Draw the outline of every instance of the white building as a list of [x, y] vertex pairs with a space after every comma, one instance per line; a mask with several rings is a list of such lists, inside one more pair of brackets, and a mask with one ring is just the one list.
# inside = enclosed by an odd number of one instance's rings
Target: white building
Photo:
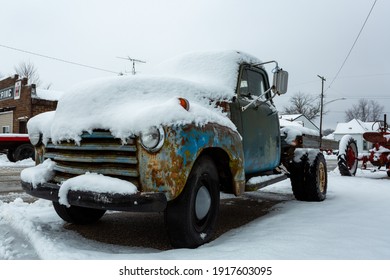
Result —
[[280, 119], [282, 120], [286, 120], [292, 122], [300, 124], [303, 127], [314, 130], [319, 131], [319, 128], [305, 116], [302, 114], [292, 114], [290, 115], [280, 115]]

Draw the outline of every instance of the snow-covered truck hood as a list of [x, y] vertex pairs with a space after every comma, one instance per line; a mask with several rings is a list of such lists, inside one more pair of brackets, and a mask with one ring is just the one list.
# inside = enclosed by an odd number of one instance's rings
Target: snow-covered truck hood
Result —
[[[110, 130], [114, 137], [124, 140], [129, 137], [153, 126], [164, 125], [183, 125], [191, 123], [201, 126], [210, 122], [218, 123], [236, 130], [235, 126], [223, 112], [210, 101], [230, 101], [235, 95], [239, 66], [242, 62], [253, 63], [261, 63], [257, 59], [249, 55], [233, 51], [220, 52], [194, 53], [181, 56], [163, 63], [154, 69], [151, 75], [123, 76], [106, 78], [85, 82], [71, 89], [60, 98], [56, 111], [42, 114], [31, 119], [28, 124], [29, 134], [42, 133], [44, 143], [50, 138], [55, 142], [66, 140], [74, 140], [78, 143], [81, 134], [85, 131], [90, 132], [95, 129], [103, 129]], [[190, 111], [185, 110], [179, 103], [178, 97], [184, 97], [190, 101]]]
[[[124, 140], [129, 137], [153, 126], [164, 125], [183, 125], [191, 123], [201, 126], [211, 121], [234, 129], [237, 129], [222, 110], [209, 101], [232, 100], [236, 88], [239, 66], [242, 62], [253, 63], [261, 63], [257, 59], [249, 55], [233, 51], [219, 52], [191, 53], [166, 61], [151, 71], [152, 75], [122, 76], [94, 80], [82, 83], [67, 92], [60, 98], [56, 111], [39, 115], [31, 119], [28, 124], [29, 134], [42, 133], [44, 143], [50, 138], [55, 142], [66, 140], [74, 140], [78, 142], [83, 131], [90, 132], [94, 129], [103, 129], [110, 130], [114, 137]], [[178, 97], [184, 97], [190, 101], [190, 111], [185, 110], [179, 103]]]

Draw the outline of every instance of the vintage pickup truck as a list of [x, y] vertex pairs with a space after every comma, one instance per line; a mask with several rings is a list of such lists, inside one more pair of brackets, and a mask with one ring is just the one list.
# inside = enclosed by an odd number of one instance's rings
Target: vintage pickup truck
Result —
[[[317, 147], [307, 147], [303, 140], [303, 135], [287, 128], [280, 129], [278, 113], [273, 102], [274, 96], [286, 93], [288, 73], [279, 68], [275, 61], [263, 62], [248, 54], [235, 51], [187, 53], [159, 65], [150, 75], [108, 78], [84, 83], [70, 90], [59, 101], [57, 111], [38, 115], [29, 121], [28, 128], [31, 141], [36, 150], [36, 166], [24, 170], [21, 175], [23, 188], [31, 195], [53, 201], [54, 209], [63, 220], [77, 224], [90, 223], [99, 220], [107, 210], [130, 211], [151, 211], [164, 212], [169, 236], [172, 246], [194, 248], [212, 240], [219, 212], [220, 192], [231, 193], [238, 196], [247, 191], [252, 191], [289, 177], [296, 199], [306, 201], [321, 201], [326, 198], [327, 186], [327, 169], [324, 157]], [[271, 85], [264, 65], [275, 65]], [[252, 184], [248, 182], [252, 177], [264, 176], [260, 183]]]

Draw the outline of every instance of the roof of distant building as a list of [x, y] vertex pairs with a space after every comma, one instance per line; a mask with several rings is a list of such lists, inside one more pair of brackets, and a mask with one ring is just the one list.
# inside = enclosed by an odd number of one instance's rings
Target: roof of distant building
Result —
[[357, 119], [354, 119], [346, 123], [338, 123], [335, 132], [334, 130], [334, 134], [360, 134], [369, 131], [377, 131], [378, 129], [379, 124], [378, 123], [370, 122], [363, 122]]

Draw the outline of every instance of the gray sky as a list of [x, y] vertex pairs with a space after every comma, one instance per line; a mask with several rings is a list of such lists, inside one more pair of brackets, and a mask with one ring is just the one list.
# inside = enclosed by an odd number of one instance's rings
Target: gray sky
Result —
[[[260, 0], [115, 0], [108, 1], [94, 0], [59, 0], [55, 1], [41, 0], [21, 0], [17, 1], [4, 1], [1, 5], [0, 27], [1, 31], [0, 44], [60, 59], [118, 72], [131, 71], [131, 64], [127, 61], [116, 58], [128, 56], [147, 61], [145, 65], [137, 65], [137, 70], [141, 71], [168, 58], [184, 52], [200, 50], [233, 49], [247, 52], [264, 60], [277, 60], [280, 66], [289, 72], [289, 92], [275, 101], [279, 109], [288, 104], [289, 97], [298, 91], [318, 95], [321, 91], [321, 80], [316, 75], [325, 76], [325, 103], [343, 97], [348, 99], [333, 102], [327, 106], [328, 114], [324, 116], [324, 128], [335, 128], [336, 124], [344, 121], [344, 111], [361, 98], [372, 98], [385, 106], [386, 113], [390, 116], [390, 67], [389, 63], [390, 37], [388, 29], [390, 25], [390, 0], [378, 0], [357, 42], [337, 79], [331, 84], [353, 44], [375, 0], [274, 0], [270, 1]], [[5, 75], [14, 75], [14, 66], [23, 61], [30, 61], [37, 67], [44, 86], [52, 82], [52, 90], [65, 90], [76, 83], [93, 78], [115, 75], [111, 73], [78, 66], [0, 47], [0, 74]]]

